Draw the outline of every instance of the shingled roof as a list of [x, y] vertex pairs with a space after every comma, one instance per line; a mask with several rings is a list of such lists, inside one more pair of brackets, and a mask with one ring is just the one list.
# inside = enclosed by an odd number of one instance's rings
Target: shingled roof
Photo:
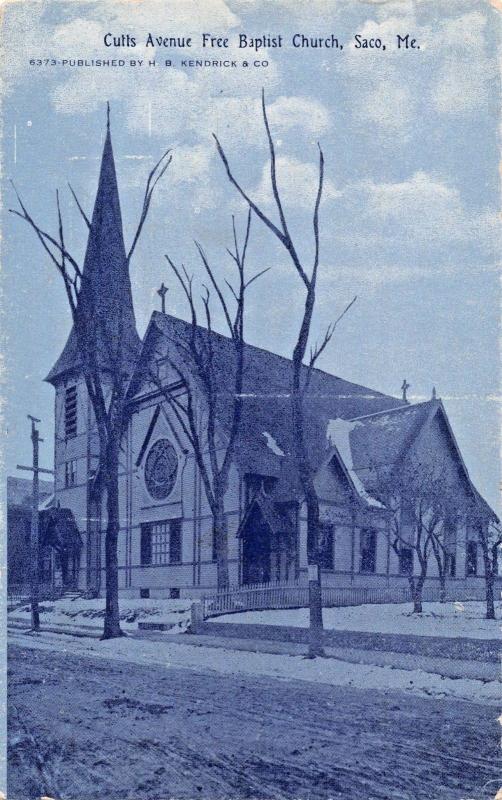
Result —
[[[128, 264], [124, 243], [118, 187], [109, 125], [108, 123], [101, 164], [98, 186], [82, 273], [82, 282], [77, 313], [91, 313], [101, 323], [97, 330], [98, 340], [98, 357], [104, 368], [108, 364], [108, 345], [120, 339], [125, 362], [124, 369], [133, 369], [141, 344], [136, 329]], [[72, 328], [69, 337], [61, 355], [45, 379], [53, 384], [66, 373], [78, 371], [80, 360], [76, 329]]]
[[[274, 495], [283, 500], [291, 499], [299, 490], [293, 455], [293, 436], [290, 406], [291, 360], [247, 343], [245, 350], [242, 423], [236, 449], [236, 459], [242, 473], [258, 473], [280, 477]], [[305, 406], [305, 421], [311, 459], [315, 467], [321, 463], [327, 451], [326, 431], [329, 418], [340, 417], [348, 419], [365, 414], [395, 407], [398, 401], [394, 398], [360, 385], [345, 380], [318, 369], [313, 369]], [[130, 390], [131, 399], [139, 390], [149, 361], [160, 336], [184, 359], [183, 346], [188, 343], [192, 324], [170, 315], [154, 311], [145, 338], [137, 372], [131, 381]], [[229, 427], [232, 407], [234, 362], [232, 341], [227, 337], [212, 331], [211, 338], [219, 391], [217, 405], [218, 418], [224, 430]]]
[[[432, 400], [412, 405], [364, 386], [351, 382], [314, 368], [305, 401], [305, 425], [311, 463], [315, 471], [330, 459], [330, 450], [345, 466], [357, 500], [367, 506], [383, 508], [376, 496], [374, 481], [370, 474], [373, 468], [383, 464], [394, 465], [405, 455], [426, 424], [438, 413], [442, 415], [466, 477], [475, 493], [441, 400]], [[242, 420], [236, 448], [236, 461], [241, 474], [254, 473], [278, 478], [267, 502], [281, 504], [299, 499], [301, 493], [294, 455], [294, 436], [290, 405], [291, 360], [247, 343], [245, 350], [245, 358]], [[182, 362], [186, 357], [183, 352], [191, 336], [191, 324], [171, 315], [153, 312], [145, 337], [137, 369], [130, 382], [129, 395], [131, 403], [141, 399], [143, 381], [148, 379], [148, 363], [155, 355], [159, 340], [166, 341], [173, 358], [178, 354]], [[217, 414], [222, 430], [227, 430], [230, 423], [232, 406], [234, 361], [231, 339], [216, 332], [210, 333], [218, 387]], [[334, 429], [342, 432], [342, 438], [332, 439], [331, 435]], [[201, 335], [208, 335], [207, 330], [200, 328]]]

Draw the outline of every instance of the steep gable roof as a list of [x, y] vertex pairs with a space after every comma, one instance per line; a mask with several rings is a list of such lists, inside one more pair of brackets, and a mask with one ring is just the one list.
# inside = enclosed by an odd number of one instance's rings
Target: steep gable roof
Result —
[[[108, 123], [102, 158], [98, 186], [91, 223], [82, 273], [82, 280], [77, 312], [91, 314], [100, 323], [97, 329], [99, 360], [105, 367], [108, 359], [108, 347], [120, 339], [124, 360], [124, 370], [132, 369], [140, 348], [140, 340], [136, 330], [128, 263], [124, 244], [119, 194], [109, 125]], [[73, 326], [62, 353], [46, 378], [48, 382], [53, 383], [66, 373], [78, 370], [80, 359], [77, 335]]]
[[395, 464], [409, 447], [431, 414], [437, 407], [438, 401], [428, 401], [412, 405], [403, 404], [375, 413], [352, 418], [352, 429], [350, 433], [350, 443], [353, 463], [355, 471], [381, 466]]
[[[470, 491], [475, 502], [496, 519], [496, 515], [481, 496], [471, 481], [469, 474], [443, 405], [440, 400], [434, 399], [413, 405], [403, 404], [394, 408], [355, 418], [346, 423], [346, 452], [339, 449], [351, 476], [355, 475], [366, 492], [370, 495], [378, 494], [378, 489], [376, 472], [378, 468], [396, 469], [412, 449], [433, 419], [439, 417], [447, 434], [449, 443], [466, 485]], [[333, 443], [340, 445], [339, 441]]]
[[[439, 413], [442, 417], [461, 468], [473, 491], [478, 493], [471, 482], [441, 400], [432, 400], [412, 405], [315, 368], [312, 373], [305, 404], [305, 428], [312, 466], [316, 471], [336, 456], [357, 498], [365, 507], [382, 508], [375, 494], [374, 482], [371, 478], [371, 469], [381, 465], [395, 465], [408, 452], [427, 424]], [[247, 343], [245, 351], [245, 366], [242, 423], [236, 449], [236, 461], [241, 474], [254, 473], [272, 476], [278, 479], [271, 494], [275, 504], [298, 499], [301, 494], [294, 456], [294, 437], [290, 409], [291, 360]], [[154, 312], [144, 339], [142, 353], [129, 387], [130, 402], [141, 401], [141, 384], [147, 377], [149, 360], [154, 357], [156, 342], [162, 338], [175, 353], [188, 343], [191, 331], [190, 323], [170, 315]], [[217, 407], [218, 418], [223, 431], [228, 430], [233, 396], [233, 366], [232, 341], [227, 337], [212, 331], [211, 338], [219, 389]], [[347, 453], [339, 440], [330, 439], [330, 428], [337, 419], [348, 423]]]
[[[298, 484], [293, 456], [294, 435], [290, 410], [291, 360], [247, 343], [245, 352], [242, 423], [236, 449], [236, 459], [242, 473], [257, 473], [279, 477], [276, 496], [286, 500], [297, 494]], [[325, 456], [328, 446], [326, 435], [328, 420], [336, 416], [347, 418], [396, 406], [396, 399], [322, 371], [315, 369], [312, 373], [306, 400], [305, 423], [311, 458], [315, 468], [320, 465]], [[191, 324], [173, 316], [154, 311], [143, 344], [143, 350], [129, 388], [131, 402], [141, 389], [142, 381], [147, 380], [148, 364], [154, 356], [156, 344], [161, 338], [183, 360], [183, 347], [187, 345], [191, 332]], [[217, 412], [219, 422], [224, 432], [229, 427], [233, 400], [233, 378], [234, 368], [233, 345], [228, 337], [212, 331], [211, 338], [218, 387]], [[202, 335], [208, 335], [206, 329], [200, 329]]]

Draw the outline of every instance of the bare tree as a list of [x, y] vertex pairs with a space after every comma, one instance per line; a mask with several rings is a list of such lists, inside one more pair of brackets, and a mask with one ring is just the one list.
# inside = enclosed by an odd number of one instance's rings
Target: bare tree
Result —
[[471, 505], [470, 521], [474, 526], [478, 535], [478, 540], [482, 552], [485, 584], [486, 614], [486, 619], [495, 619], [494, 591], [495, 587], [495, 581], [499, 573], [499, 551], [502, 545], [502, 528], [500, 522], [478, 493], [476, 493]]
[[[19, 208], [9, 210], [26, 222], [36, 234], [40, 244], [62, 278], [72, 317], [79, 363], [93, 410], [99, 439], [99, 464], [93, 483], [93, 493], [102, 502], [106, 494], [107, 522], [105, 540], [106, 595], [103, 640], [123, 635], [120, 627], [118, 593], [118, 560], [117, 547], [119, 528], [119, 488], [118, 475], [121, 441], [128, 422], [128, 409], [126, 403], [127, 386], [138, 352], [132, 352], [123, 335], [124, 320], [121, 311], [112, 318], [103, 314], [94, 292], [77, 261], [68, 250], [65, 242], [63, 218], [58, 190], [56, 200], [58, 234], [54, 236], [42, 228], [33, 218], [14, 186]], [[168, 149], [152, 169], [147, 180], [140, 218], [126, 260], [129, 265], [147, 217], [155, 188], [171, 162], [171, 155]], [[90, 221], [70, 187], [73, 196], [91, 236], [94, 219]], [[109, 136], [109, 112], [108, 108], [108, 132]]]
[[442, 497], [435, 500], [442, 505], [442, 511], [439, 515], [442, 523], [432, 531], [431, 544], [437, 567], [440, 591], [439, 599], [441, 603], [446, 603], [448, 573], [452, 570], [452, 562], [456, 567], [456, 552], [452, 552], [453, 547], [456, 551], [458, 523], [461, 519], [461, 506], [458, 495], [445, 486]]
[[[252, 214], [249, 210], [243, 240], [240, 246], [234, 217], [232, 217], [233, 239], [233, 250], [227, 250], [237, 270], [237, 286], [226, 281], [231, 300], [226, 296], [202, 246], [195, 241], [197, 251], [210, 286], [203, 284], [203, 325], [199, 324], [196, 299], [194, 295], [194, 276], [165, 256], [185, 295], [191, 316], [189, 334], [185, 342], [178, 335], [167, 362], [179, 381], [176, 388], [164, 384], [158, 375], [150, 375], [182, 429], [194, 453], [212, 516], [212, 530], [216, 553], [218, 589], [226, 589], [229, 584], [228, 559], [228, 536], [224, 502], [227, 489], [242, 417], [242, 398], [245, 361], [244, 317], [246, 292], [250, 285], [269, 269], [262, 270], [247, 280], [245, 274], [245, 266], [251, 227]], [[213, 329], [212, 302], [215, 296], [223, 315], [230, 339], [229, 349], [222, 362], [222, 354], [215, 352], [216, 343]], [[236, 306], [232, 312], [231, 301]]]
[[290, 261], [304, 288], [305, 294], [304, 310], [292, 358], [292, 389], [291, 393], [294, 448], [294, 454], [307, 511], [307, 547], [309, 564], [314, 565], [316, 574], [315, 579], [309, 581], [310, 631], [309, 653], [311, 657], [323, 655], [322, 636], [323, 631], [319, 539], [319, 501], [314, 482], [314, 472], [307, 446], [305, 426], [305, 399], [309, 384], [310, 375], [319, 357], [332, 339], [337, 323], [352, 304], [348, 306], [340, 317], [328, 327], [322, 342], [311, 348], [307, 371], [304, 365], [308, 347], [313, 316], [315, 308], [320, 252], [319, 213], [323, 190], [324, 160], [322, 149], [319, 145], [318, 181], [312, 219], [314, 247], [313, 263], [310, 269], [302, 260], [291, 237], [277, 181], [275, 148], [267, 115], [264, 91], [262, 91], [262, 110], [270, 157], [270, 179], [273, 196], [279, 219], [278, 225], [256, 204], [234, 176], [225, 152], [217, 137], [213, 134], [219, 154], [225, 168], [228, 179], [251, 209], [273, 234], [288, 254]]
[[[405, 465], [379, 478], [379, 493], [386, 504], [392, 511], [389, 528], [390, 543], [402, 566], [402, 570], [408, 580], [415, 613], [422, 613], [423, 588], [428, 572], [430, 554], [437, 553], [446, 570], [446, 544], [445, 539], [446, 527], [449, 520], [449, 505], [446, 499], [449, 495], [441, 478], [444, 474], [437, 464], [424, 463], [417, 460]], [[417, 564], [419, 572], [414, 572]]]

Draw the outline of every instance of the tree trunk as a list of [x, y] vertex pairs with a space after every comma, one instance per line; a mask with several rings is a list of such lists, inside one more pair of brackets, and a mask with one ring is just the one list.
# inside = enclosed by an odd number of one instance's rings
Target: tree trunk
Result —
[[308, 654], [311, 658], [324, 655], [323, 642], [322, 595], [321, 586], [321, 572], [319, 566], [319, 501], [313, 479], [312, 469], [305, 441], [304, 398], [301, 382], [302, 369], [307, 345], [315, 302], [315, 280], [308, 287], [304, 314], [293, 356], [292, 385], [292, 414], [295, 455], [296, 463], [307, 509], [307, 549], [308, 563], [317, 566], [317, 575], [315, 580], [309, 581], [309, 649]]
[[440, 603], [446, 603], [446, 575], [444, 570], [440, 570], [439, 573], [440, 595]]
[[486, 576], [486, 619], [495, 620], [494, 592], [494, 585], [493, 576]]
[[105, 540], [105, 562], [106, 580], [104, 629], [102, 639], [116, 638], [124, 635], [120, 627], [118, 592], [118, 556], [119, 508], [118, 469], [118, 447], [116, 452], [111, 453], [107, 460], [107, 472], [105, 482], [107, 494], [107, 524]]
[[225, 591], [229, 586], [228, 555], [227, 522], [222, 505], [213, 516], [213, 534], [216, 548], [217, 570], [217, 583], [218, 591]]
[[423, 609], [422, 605], [422, 601], [423, 587], [425, 580], [424, 576], [419, 576], [416, 580], [413, 578], [410, 579], [410, 586], [413, 603], [413, 613], [422, 613]]
[[485, 591], [486, 605], [486, 619], [495, 620], [494, 592], [494, 580], [495, 574], [494, 566], [491, 561], [487, 543], [481, 541], [483, 554], [484, 568], [486, 592]]
[[319, 508], [316, 497], [309, 496], [307, 500], [307, 542], [308, 564], [316, 568], [316, 576], [311, 580], [309, 574], [309, 646], [308, 655], [310, 659], [319, 656], [324, 656], [323, 634], [322, 596], [321, 573], [319, 565], [318, 542]]

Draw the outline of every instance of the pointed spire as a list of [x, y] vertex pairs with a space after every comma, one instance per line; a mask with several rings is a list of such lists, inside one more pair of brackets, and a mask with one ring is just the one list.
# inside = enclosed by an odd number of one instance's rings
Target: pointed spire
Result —
[[[105, 362], [108, 342], [123, 341], [124, 352], [132, 362], [140, 343], [136, 328], [127, 256], [124, 243], [120, 203], [110, 128], [110, 108], [107, 102], [107, 125], [97, 190], [82, 273], [82, 281], [78, 307], [81, 313], [99, 314], [101, 340], [98, 344], [100, 358]], [[73, 329], [60, 358], [47, 377], [48, 381], [53, 382], [61, 374], [78, 367], [79, 358], [76, 336]]]

